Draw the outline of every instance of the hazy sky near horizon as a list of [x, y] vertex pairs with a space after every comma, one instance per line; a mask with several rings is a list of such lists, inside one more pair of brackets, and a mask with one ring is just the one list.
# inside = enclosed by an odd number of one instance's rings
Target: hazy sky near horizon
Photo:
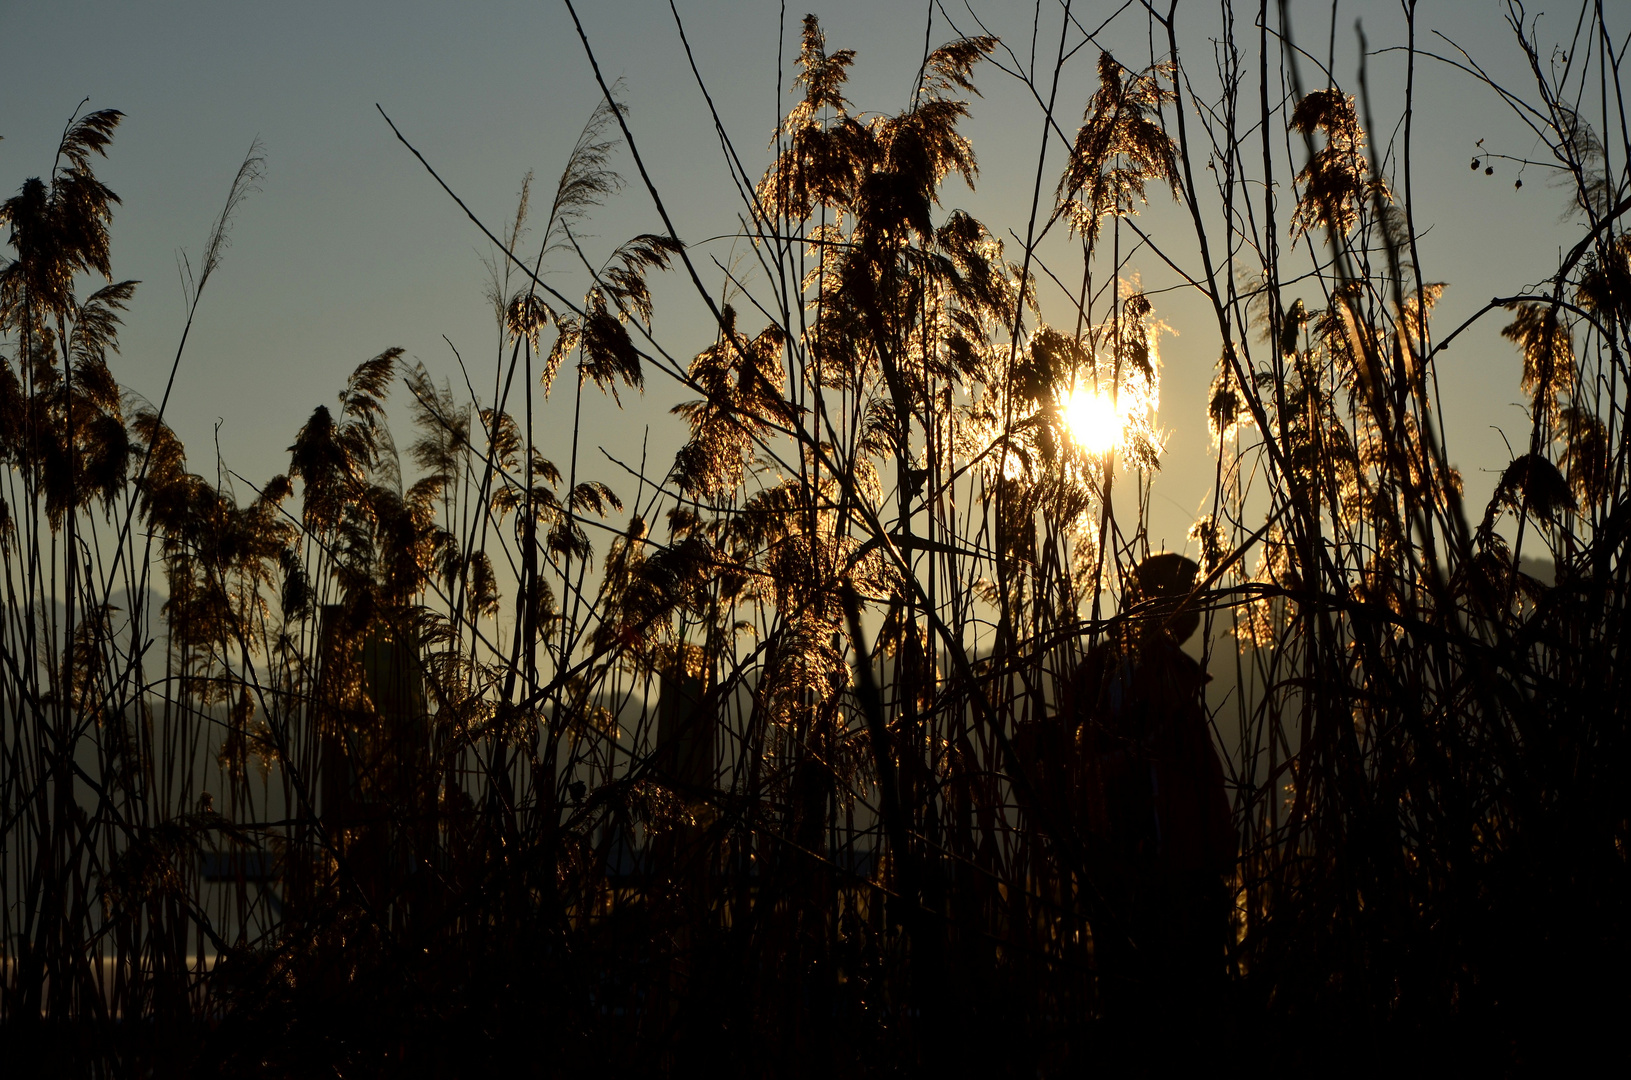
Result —
[[[227, 465], [257, 482], [287, 468], [286, 448], [315, 404], [330, 403], [356, 363], [396, 345], [440, 378], [462, 381], [446, 336], [459, 350], [484, 401], [490, 399], [497, 339], [483, 295], [487, 243], [393, 136], [374, 106], [377, 102], [494, 231], [512, 214], [523, 174], [536, 169], [535, 206], [546, 203], [575, 138], [600, 96], [562, 2], [445, 3], [26, 2], [0, 0], [0, 35], [11, 45], [0, 100], [0, 191], [47, 172], [64, 123], [79, 101], [127, 113], [99, 175], [123, 198], [113, 223], [114, 277], [141, 279], [114, 373], [128, 389], [158, 400], [186, 317], [177, 252], [197, 256], [245, 150], [258, 137], [269, 159], [266, 180], [237, 216], [227, 257], [204, 297], [168, 411], [197, 471], [211, 475], [215, 440]], [[1519, 157], [1536, 152], [1535, 139], [1474, 79], [1424, 58], [1419, 69], [1415, 200], [1427, 277], [1451, 283], [1440, 308], [1440, 335], [1486, 301], [1538, 283], [1580, 231], [1560, 221], [1565, 197], [1533, 166], [1516, 192], [1517, 166], [1498, 160], [1493, 178], [1467, 168], [1478, 144]], [[737, 210], [716, 137], [664, 1], [583, 0], [578, 9], [606, 77], [623, 79], [633, 133], [682, 235], [704, 267], [730, 260]], [[678, 6], [720, 116], [751, 171], [765, 167], [775, 123], [787, 106], [802, 5], [682, 0]], [[1211, 483], [1202, 410], [1219, 342], [1194, 294], [1157, 294], [1157, 310], [1179, 333], [1164, 341], [1162, 425], [1169, 433], [1168, 455], [1156, 488], [1163, 538], [1176, 548]], [[1517, 443], [1527, 430], [1518, 391], [1519, 362], [1493, 315], [1443, 357], [1440, 372], [1451, 455], [1480, 501], [1508, 459], [1495, 424]], [[968, 132], [983, 165], [978, 191], [949, 184], [944, 205], [969, 209], [1000, 234], [1025, 231], [1042, 125], [1039, 111], [1020, 83], [985, 66]], [[924, 41], [929, 3], [815, 3], [831, 47], [859, 50], [848, 94], [858, 110], [896, 111], [907, 103]], [[661, 475], [682, 433], [668, 408], [691, 394], [653, 372], [645, 395], [621, 413], [594, 399], [586, 411], [590, 472], [626, 495], [630, 485], [593, 448], [637, 460], [643, 426], [651, 425], [651, 469]], [[1418, 44], [1448, 52], [1441, 30], [1520, 92], [1528, 85], [1523, 60], [1496, 0], [1422, 0]], [[1362, 18], [1372, 51], [1404, 43], [1398, 4], [1339, 0], [1334, 26], [1335, 72], [1349, 90], [1357, 90], [1355, 20]], [[682, 274], [658, 282], [657, 334], [681, 361], [711, 342], [711, 327]], [[631, 234], [661, 228], [631, 160], [616, 159], [630, 186], [592, 219], [587, 244], [597, 257]], [[1032, 2], [971, 0], [973, 10], [1022, 57], [1030, 50]], [[1397, 52], [1372, 56], [1370, 76], [1378, 127], [1391, 129], [1402, 103], [1403, 57]], [[1189, 62], [1209, 68], [1220, 8], [1202, 3], [1179, 5]], [[1095, 82], [1091, 48], [1078, 55], [1060, 89], [1060, 121], [1072, 132]], [[1295, 39], [1323, 59], [1333, 29], [1331, 4], [1293, 5]], [[539, 411], [538, 434], [547, 454], [564, 462], [571, 396], [558, 391]], [[1130, 64], [1149, 57], [1143, 19], [1129, 10], [1103, 40]], [[1155, 196], [1143, 222], [1151, 228], [1183, 228], [1166, 196]], [[1173, 282], [1154, 257], [1134, 261], [1151, 290]], [[1060, 8], [1043, 2], [1043, 51], [1057, 38]], [[562, 291], [582, 293], [584, 275], [556, 260]], [[1083, 22], [1095, 26], [1115, 8], [1102, 2], [1075, 6]], [[1045, 167], [1044, 198], [1064, 165], [1055, 147]], [[977, 31], [967, 8], [945, 5], [959, 31]], [[1561, 14], [1540, 23], [1549, 40], [1570, 34]], [[957, 35], [938, 13], [928, 34], [937, 44]], [[1253, 46], [1252, 6], [1237, 18]]]

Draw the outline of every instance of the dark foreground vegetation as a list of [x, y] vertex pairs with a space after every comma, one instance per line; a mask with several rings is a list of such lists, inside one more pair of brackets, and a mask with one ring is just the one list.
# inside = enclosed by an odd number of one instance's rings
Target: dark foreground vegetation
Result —
[[[113, 281], [109, 226], [117, 199], [93, 175], [120, 114], [78, 116], [51, 170], [3, 204], [11, 254], [0, 273], [0, 566], [0, 1035], [10, 1062], [117, 1075], [909, 1075], [1065, 1076], [1095, 1069], [1541, 1069], [1588, 1050], [1618, 1054], [1627, 1003], [1631, 600], [1631, 242], [1622, 226], [1631, 195], [1619, 39], [1589, 1], [1562, 59], [1513, 5], [1512, 40], [1533, 62], [1530, 86], [1490, 87], [1531, 125], [1569, 203], [1573, 245], [1542, 287], [1483, 309], [1520, 351], [1531, 426], [1487, 505], [1467, 506], [1441, 434], [1435, 359], [1464, 327], [1434, 327], [1435, 276], [1420, 264], [1412, 202], [1412, 112], [1374, 122], [1266, 3], [1202, 55], [1180, 54], [1179, 12], [1124, 8], [1129, 51], [1101, 51], [1100, 14], [1050, 8], [1074, 53], [1031, 67], [992, 36], [961, 36], [926, 54], [907, 110], [861, 116], [843, 95], [852, 58], [805, 20], [793, 102], [767, 164], [724, 146], [756, 277], [734, 289], [668, 233], [636, 237], [596, 264], [575, 227], [621, 185], [613, 155], [639, 153], [611, 96], [588, 123], [555, 192], [493, 230], [497, 363], [441, 384], [392, 349], [365, 363], [297, 429], [285, 474], [260, 483], [190, 462], [156, 402], [119, 386], [108, 364], [133, 283]], [[1107, 741], [1090, 674], [1168, 654], [1194, 618], [1214, 692], [1205, 717], [1223, 767], [1233, 858], [1188, 880], [1227, 896], [1181, 966], [1162, 958], [1141, 879], [1165, 864], [1128, 863], [1103, 762], [1159, 751]], [[1138, 575], [1159, 448], [1157, 316], [1126, 263], [1133, 250], [1177, 267], [1216, 313], [1213, 510], [1190, 534], [1200, 571], [1162, 595]], [[1068, 160], [999, 231], [939, 203], [948, 177], [975, 178], [974, 150], [958, 132], [976, 77], [1026, 80]], [[680, 391], [690, 437], [670, 469], [575, 430], [569, 460], [546, 461], [531, 433], [576, 417], [584, 394], [624, 395]], [[658, 343], [646, 275], [662, 269], [694, 282], [718, 334], [676, 357]], [[261, 166], [250, 154], [192, 280], [196, 307]], [[1163, 239], [1132, 215], [1145, 198], [1173, 201], [1193, 227]], [[1087, 103], [1055, 100], [1060, 69], [1096, 61], [1099, 89]], [[1406, 70], [1472, 59], [1425, 52], [1405, 3]], [[536, 276], [545, 261], [580, 272], [571, 296]], [[1045, 275], [1075, 304], [1043, 313], [1034, 286]], [[386, 398], [413, 426], [392, 440]], [[1108, 400], [1113, 432], [1084, 426]]]

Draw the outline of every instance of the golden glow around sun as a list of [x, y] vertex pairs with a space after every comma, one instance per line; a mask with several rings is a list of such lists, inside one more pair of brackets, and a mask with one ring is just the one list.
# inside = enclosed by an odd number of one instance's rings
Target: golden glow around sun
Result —
[[1127, 422], [1125, 412], [1108, 395], [1089, 386], [1077, 386], [1064, 401], [1064, 418], [1071, 437], [1082, 450], [1094, 455], [1101, 455], [1116, 449], [1122, 441]]

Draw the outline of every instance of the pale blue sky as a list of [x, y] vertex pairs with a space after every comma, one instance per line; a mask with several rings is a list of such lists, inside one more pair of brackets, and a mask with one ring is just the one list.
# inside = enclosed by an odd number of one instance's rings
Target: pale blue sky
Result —
[[[0, 101], [0, 191], [47, 171], [63, 123], [81, 97], [128, 114], [99, 175], [124, 199], [113, 224], [115, 276], [142, 279], [115, 372], [127, 387], [158, 398], [185, 314], [175, 252], [197, 253], [249, 141], [262, 138], [270, 163], [262, 191], [242, 207], [226, 261], [207, 292], [169, 412], [199, 472], [211, 472], [215, 424], [228, 465], [257, 480], [286, 468], [285, 448], [314, 404], [329, 402], [353, 365], [393, 344], [457, 381], [444, 333], [490, 384], [495, 336], [482, 298], [484, 241], [397, 142], [373, 108], [378, 101], [475, 210], [495, 227], [511, 214], [522, 174], [536, 168], [544, 200], [598, 94], [581, 47], [559, 0], [493, 3], [0, 2], [0, 38], [9, 44]], [[1531, 168], [1523, 192], [1512, 190], [1513, 166], [1488, 179], [1467, 169], [1477, 138], [1521, 156], [1535, 143], [1472, 80], [1422, 61], [1416, 204], [1428, 277], [1449, 280], [1440, 332], [1494, 294], [1514, 292], [1544, 276], [1575, 229], [1558, 225], [1563, 198]], [[606, 74], [625, 78], [633, 131], [688, 243], [733, 230], [736, 207], [705, 109], [680, 49], [666, 2], [585, 0], [579, 8]], [[768, 2], [680, 2], [703, 73], [749, 167], [759, 170], [785, 95], [802, 7]], [[1181, 335], [1166, 342], [1161, 424], [1172, 434], [1159, 492], [1174, 547], [1210, 481], [1201, 408], [1218, 347], [1205, 310], [1173, 294], [1156, 305]], [[1492, 320], [1446, 356], [1441, 372], [1452, 455], [1480, 499], [1507, 458], [1492, 423], [1521, 434], [1517, 359]], [[968, 127], [984, 168], [979, 192], [952, 185], [945, 203], [968, 208], [999, 232], [1024, 231], [1041, 120], [1021, 86], [989, 67], [977, 73], [985, 96]], [[890, 112], [905, 105], [924, 38], [925, 2], [867, 3], [815, 3], [832, 47], [859, 50], [850, 96], [858, 108]], [[1492, 0], [1421, 3], [1421, 44], [1444, 49], [1428, 30], [1448, 33], [1516, 87], [1525, 84], [1521, 59]], [[657, 375], [624, 417], [598, 406], [588, 411], [595, 441], [637, 456], [640, 426], [651, 423], [658, 472], [680, 439], [667, 407], [687, 394]], [[1342, 1], [1337, 16], [1336, 72], [1356, 90], [1354, 18], [1363, 16], [1373, 49], [1403, 41], [1397, 4]], [[660, 286], [657, 325], [671, 352], [685, 358], [707, 343], [710, 328], [677, 274]], [[600, 248], [659, 224], [626, 156], [618, 164], [634, 184], [590, 226]], [[1022, 55], [1029, 49], [1031, 3], [972, 1], [976, 11]], [[1218, 8], [1181, 4], [1191, 62], [1209, 63]], [[1063, 123], [1072, 131], [1093, 84], [1092, 50], [1084, 50], [1061, 94]], [[1376, 113], [1395, 117], [1403, 84], [1397, 54], [1372, 61]], [[1329, 3], [1295, 7], [1297, 39], [1323, 56], [1330, 24]], [[546, 451], [562, 459], [570, 405], [558, 394], [539, 421]], [[1127, 17], [1105, 40], [1131, 63], [1148, 50], [1141, 21]], [[1182, 226], [1167, 203], [1145, 213], [1150, 228]], [[1142, 266], [1148, 288], [1171, 282], [1152, 259]], [[777, 42], [785, 36], [788, 67], [777, 99]], [[1077, 4], [1084, 23], [1097, 24], [1112, 8]], [[697, 248], [728, 262], [728, 242]], [[1050, 191], [1063, 161], [1054, 152], [1045, 184]], [[1056, 27], [1058, 6], [1044, 2], [1044, 25]], [[953, 18], [973, 30], [965, 8], [947, 4]], [[935, 43], [953, 35], [937, 18]]]

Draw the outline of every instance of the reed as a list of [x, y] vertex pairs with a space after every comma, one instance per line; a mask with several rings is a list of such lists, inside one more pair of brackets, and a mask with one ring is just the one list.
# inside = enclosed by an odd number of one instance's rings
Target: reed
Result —
[[[1048, 1075], [1163, 1060], [1227, 1069], [1325, 1064], [1431, 1051], [1516, 1072], [1606, 1043], [1623, 1008], [1631, 813], [1626, 712], [1631, 350], [1630, 153], [1610, 12], [1587, 0], [1566, 63], [1549, 65], [1520, 5], [1507, 10], [1534, 84], [1486, 87], [1523, 111], [1568, 199], [1577, 240], [1540, 288], [1496, 299], [1460, 327], [1437, 327], [1411, 197], [1415, 72], [1424, 64], [1477, 65], [1420, 47], [1413, 0], [1402, 11], [1411, 92], [1384, 156], [1361, 74], [1357, 99], [1293, 45], [1284, 9], [1262, 0], [1251, 41], [1228, 19], [1207, 80], [1181, 49], [1178, 8], [1130, 7], [1096, 30], [1062, 4], [1057, 58], [1039, 71], [990, 34], [966, 35], [938, 9], [908, 108], [863, 114], [844, 95], [855, 52], [830, 49], [814, 16], [803, 21], [791, 106], [761, 164], [720, 130], [754, 277], [707, 268], [674, 228], [611, 84], [568, 159], [535, 248], [526, 245], [532, 180], [511, 223], [487, 234], [497, 341], [490, 381], [459, 358], [459, 388], [386, 348], [299, 426], [283, 476], [199, 475], [158, 407], [117, 384], [109, 365], [136, 282], [112, 282], [112, 194], [93, 174], [120, 114], [76, 115], [51, 170], [0, 207], [14, 257], [0, 271], [0, 566], [0, 1029], [43, 1065], [95, 1073], [636, 1073], [815, 1076], [934, 1072]], [[1235, 692], [1192, 697], [1224, 766], [1235, 855], [1212, 885], [1230, 898], [1185, 990], [1167, 979], [1092, 796], [1107, 749], [1088, 698], [1103, 667], [1171, 648], [1188, 617], [1200, 620], [1200, 662]], [[1149, 508], [1161, 461], [1159, 311], [1137, 285], [1135, 251], [1181, 271], [1216, 319], [1211, 509], [1190, 532], [1199, 572], [1163, 598], [1151, 586]], [[1472, 323], [1492, 318], [1521, 353], [1530, 427], [1485, 507], [1467, 507], [1443, 437], [1435, 361]], [[960, 131], [979, 76], [1020, 80], [1041, 109], [1035, 197], [1009, 239], [941, 201], [949, 179], [978, 180], [974, 147]], [[674, 390], [688, 439], [670, 467], [592, 456], [583, 396]], [[665, 223], [595, 259], [578, 226], [623, 189], [626, 154]], [[675, 354], [662, 342], [648, 276], [684, 275], [716, 334]], [[193, 311], [262, 168], [256, 146], [235, 180], [190, 293]], [[534, 432], [572, 414], [571, 460], [547, 461]], [[1093, 63], [1099, 88], [1084, 105], [1060, 100], [1069, 65]], [[1161, 236], [1136, 211], [1170, 197], [1189, 227]], [[411, 426], [405, 462], [387, 418], [392, 398]], [[1130, 970], [1141, 1006], [1123, 1012], [1113, 981]], [[1039, 279], [1073, 301], [1044, 314]]]

